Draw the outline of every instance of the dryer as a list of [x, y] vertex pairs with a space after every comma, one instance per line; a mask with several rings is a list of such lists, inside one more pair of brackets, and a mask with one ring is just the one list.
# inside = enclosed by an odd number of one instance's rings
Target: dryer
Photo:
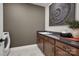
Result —
[[2, 53], [3, 51], [3, 56], [7, 56], [9, 54], [10, 50], [10, 37], [9, 32], [3, 32], [2, 41], [3, 50]]

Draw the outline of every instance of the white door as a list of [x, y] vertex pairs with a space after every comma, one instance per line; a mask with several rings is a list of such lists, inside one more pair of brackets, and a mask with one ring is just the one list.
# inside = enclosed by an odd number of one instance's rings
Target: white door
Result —
[[[0, 3], [0, 39], [1, 39], [3, 31], [3, 5], [4, 4]], [[0, 56], [3, 55], [3, 43], [0, 42]]]

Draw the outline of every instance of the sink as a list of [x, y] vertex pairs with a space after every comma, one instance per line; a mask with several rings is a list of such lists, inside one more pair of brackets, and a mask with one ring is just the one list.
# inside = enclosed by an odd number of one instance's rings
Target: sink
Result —
[[39, 32], [39, 33], [47, 36], [50, 37], [57, 39], [61, 38], [58, 36], [60, 35], [54, 34], [56, 33], [46, 32]]
[[47, 32], [38, 32], [41, 34], [46, 34], [51, 35], [53, 33]]

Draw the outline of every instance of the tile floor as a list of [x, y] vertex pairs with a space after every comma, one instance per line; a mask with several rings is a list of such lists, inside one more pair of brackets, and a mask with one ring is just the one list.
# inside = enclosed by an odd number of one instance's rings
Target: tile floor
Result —
[[24, 46], [12, 48], [10, 50], [9, 56], [44, 56], [44, 55], [37, 46], [36, 44], [32, 45]]

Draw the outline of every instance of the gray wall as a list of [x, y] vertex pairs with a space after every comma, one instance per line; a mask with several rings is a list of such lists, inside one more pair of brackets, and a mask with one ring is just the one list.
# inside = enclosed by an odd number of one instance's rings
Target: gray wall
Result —
[[13, 4], [15, 3], [9, 4], [5, 3], [3, 6], [4, 10], [4, 31], [6, 31], [10, 32], [11, 40], [11, 47], [15, 47], [19, 46], [28, 45], [36, 43], [36, 31], [40, 30], [44, 30], [45, 25], [44, 27], [45, 23], [44, 25], [45, 19], [45, 9], [43, 7], [37, 6], [30, 4]]
[[2, 36], [1, 34], [3, 33], [3, 5], [4, 4], [0, 3], [0, 40]]

